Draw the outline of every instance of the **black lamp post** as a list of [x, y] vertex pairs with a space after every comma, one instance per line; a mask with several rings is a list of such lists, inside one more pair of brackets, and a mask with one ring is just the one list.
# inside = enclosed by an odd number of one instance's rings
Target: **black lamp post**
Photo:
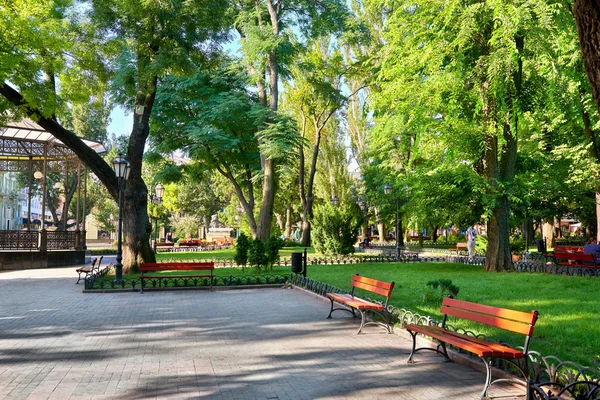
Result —
[[[160, 182], [156, 185], [155, 190], [155, 195], [151, 198], [152, 203], [156, 204], [160, 204], [162, 203], [162, 199], [164, 192], [164, 187]], [[154, 239], [154, 243], [153, 250], [156, 255], [157, 252], [157, 243], [158, 221], [158, 216], [155, 215], [155, 220]]]
[[367, 236], [368, 222], [368, 204], [364, 199], [359, 202], [359, 206], [363, 212], [364, 216], [364, 224], [365, 222], [364, 229], [364, 239], [367, 239], [367, 244], [368, 242]]
[[130, 165], [126, 158], [119, 154], [113, 161], [113, 165], [119, 186], [119, 205], [118, 228], [118, 244], [116, 262], [115, 284], [120, 284], [122, 280], [122, 228], [122, 218], [123, 198], [123, 194], [125, 183], [129, 175]]
[[[399, 197], [396, 197], [396, 202], [395, 225], [395, 229], [396, 247], [395, 245], [396, 251], [396, 258], [399, 259], [400, 257], [400, 241], [401, 235], [399, 231]], [[392, 187], [388, 184], [387, 183], [384, 187], [384, 193], [389, 196], [392, 192]]]
[[[396, 232], [396, 257], [400, 259], [400, 248], [404, 246], [403, 237], [401, 233], [402, 228], [401, 225], [401, 219], [399, 215], [400, 196], [396, 196], [396, 216], [395, 214], [396, 220], [395, 226]], [[384, 187], [384, 194], [388, 195], [392, 194], [392, 187], [387, 183]], [[408, 196], [408, 186], [404, 187], [405, 196]]]

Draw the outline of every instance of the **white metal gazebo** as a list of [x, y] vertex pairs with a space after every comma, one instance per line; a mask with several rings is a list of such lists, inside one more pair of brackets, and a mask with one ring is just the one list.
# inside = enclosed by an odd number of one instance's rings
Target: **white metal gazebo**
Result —
[[[62, 252], [61, 263], [68, 263], [65, 253], [71, 253], [78, 261], [81, 257], [80, 252], [85, 252], [85, 221], [87, 193], [86, 189], [87, 171], [85, 160], [80, 160], [73, 151], [32, 120], [27, 118], [20, 121], [0, 125], [0, 172], [28, 172], [27, 209], [24, 230], [0, 230], [0, 269], [17, 269], [19, 261], [23, 264], [21, 268], [45, 266], [53, 265], [53, 256], [43, 256], [58, 251]], [[47, 176], [51, 173], [58, 173], [64, 180], [66, 187], [70, 174], [77, 176], [77, 196], [74, 231], [67, 231], [67, 218], [63, 216], [64, 226], [62, 230], [51, 231], [47, 230], [43, 217], [39, 229], [34, 229], [31, 212], [32, 186], [32, 179], [36, 179], [42, 188], [42, 215], [45, 215], [46, 207]], [[82, 139], [86, 145], [99, 154], [107, 151], [102, 144], [93, 140]], [[15, 254], [27, 252], [27, 259], [32, 259], [31, 263], [24, 262], [24, 258]], [[34, 257], [30, 253], [39, 253], [42, 257]], [[83, 182], [83, 198], [81, 195]]]

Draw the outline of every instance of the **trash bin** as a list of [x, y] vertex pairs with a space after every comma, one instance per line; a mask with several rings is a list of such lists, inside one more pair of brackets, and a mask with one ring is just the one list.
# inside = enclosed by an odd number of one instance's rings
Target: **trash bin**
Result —
[[545, 242], [543, 239], [537, 239], [536, 241], [537, 251], [540, 253], [546, 253], [546, 249]]
[[299, 274], [303, 273], [303, 254], [301, 253], [296, 252], [291, 254], [291, 260], [292, 272]]

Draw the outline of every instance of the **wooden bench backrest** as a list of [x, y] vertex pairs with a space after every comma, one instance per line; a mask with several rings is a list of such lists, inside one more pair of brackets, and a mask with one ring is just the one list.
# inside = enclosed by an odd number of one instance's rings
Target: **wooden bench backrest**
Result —
[[140, 271], [144, 272], [147, 271], [164, 271], [187, 270], [214, 270], [214, 262], [178, 262], [176, 263], [142, 263], [140, 266]]
[[373, 279], [360, 276], [357, 274], [352, 276], [351, 282], [351, 286], [379, 294], [389, 298], [395, 283], [393, 282], [389, 283], [380, 281]]
[[579, 253], [561, 252], [556, 251], [555, 250], [554, 255], [557, 260], [561, 259], [565, 260], [589, 261], [595, 263], [596, 259], [594, 255], [592, 254], [583, 253]]
[[568, 253], [574, 252], [579, 253], [583, 253], [583, 247], [579, 246], [558, 246], [558, 245], [554, 247], [554, 252], [558, 252], [563, 253], [567, 252]]
[[460, 242], [456, 244], [456, 248], [458, 249], [459, 248], [466, 248], [468, 247], [466, 242]]
[[527, 336], [532, 336], [538, 316], [538, 312], [534, 310], [530, 313], [494, 307], [455, 299], [449, 297], [443, 299], [442, 305], [440, 310], [443, 314], [473, 321], [498, 328], [523, 334]]

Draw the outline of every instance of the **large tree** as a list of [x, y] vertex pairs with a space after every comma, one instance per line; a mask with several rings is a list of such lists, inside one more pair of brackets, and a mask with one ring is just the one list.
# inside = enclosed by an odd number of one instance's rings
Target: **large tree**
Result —
[[[131, 173], [126, 185], [124, 206], [125, 230], [124, 266], [135, 266], [141, 261], [154, 259], [149, 243], [150, 226], [147, 213], [147, 189], [141, 174], [142, 162], [156, 91], [162, 77], [167, 73], [183, 73], [200, 67], [214, 50], [211, 40], [221, 28], [222, 16], [227, 9], [226, 0], [153, 2], [92, 0], [86, 7], [75, 6], [69, 1], [35, 1], [21, 2], [10, 8], [2, 8], [3, 27], [0, 31], [0, 93], [10, 102], [13, 113], [21, 113], [35, 118], [39, 124], [72, 149], [90, 168], [107, 188], [111, 196], [116, 199], [118, 194], [118, 183], [111, 166], [60, 123], [60, 110], [68, 104], [55, 89], [54, 81], [69, 82], [70, 74], [107, 80], [109, 70], [117, 70], [113, 80], [114, 99], [133, 112], [133, 128], [129, 137], [126, 155], [131, 164]], [[73, 86], [78, 88], [74, 99], [94, 90], [93, 82], [76, 80]], [[101, 68], [106, 62], [113, 63], [107, 68]]]
[[598, 111], [600, 114], [600, 1], [596, 0], [575, 0], [573, 6], [573, 12], [576, 21], [582, 55], [589, 82]]

